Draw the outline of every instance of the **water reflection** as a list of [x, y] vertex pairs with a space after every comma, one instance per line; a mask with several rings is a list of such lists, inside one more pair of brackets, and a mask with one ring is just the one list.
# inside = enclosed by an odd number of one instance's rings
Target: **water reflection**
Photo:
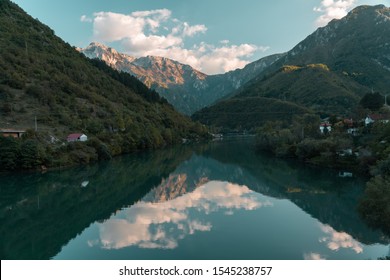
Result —
[[338, 232], [328, 225], [322, 225], [321, 223], [320, 227], [322, 231], [327, 235], [325, 236], [320, 238], [319, 241], [321, 243], [325, 243], [329, 249], [333, 251], [337, 251], [340, 249], [349, 249], [353, 250], [356, 254], [359, 254], [363, 252], [363, 245], [359, 242], [355, 240], [354, 240], [352, 236], [344, 232]]
[[[131, 205], [146, 195], [152, 187], [161, 183], [161, 178], [166, 178], [181, 163], [192, 156], [192, 150], [185, 147], [174, 148], [155, 152], [117, 158], [109, 162], [104, 162], [98, 165], [48, 172], [44, 174], [33, 173], [0, 175], [0, 259], [47, 259], [51, 258], [60, 252], [63, 246], [80, 234], [94, 222], [106, 220], [114, 213], [126, 206]], [[88, 185], [83, 187], [87, 181]]]
[[[321, 231], [321, 233], [318, 240], [319, 244], [325, 245], [327, 249], [331, 251], [332, 253], [336, 253], [341, 250], [348, 251], [349, 249], [349, 253], [353, 255], [359, 255], [363, 254], [365, 245], [360, 242], [356, 240], [349, 234], [345, 232], [339, 232], [337, 231], [329, 225], [318, 223], [317, 225]], [[309, 253], [305, 253], [303, 257], [306, 260], [327, 260], [329, 253], [326, 253], [326, 250], [323, 249], [324, 253], [315, 253], [313, 252]]]
[[326, 260], [326, 258], [320, 254], [318, 253], [307, 253], [305, 254], [304, 255], [304, 260]]
[[237, 142], [222, 142], [196, 146], [183, 146], [165, 150], [118, 158], [98, 165], [42, 174], [0, 175], [0, 259], [40, 259], [61, 258], [71, 259], [86, 258], [117, 259], [138, 258], [165, 259], [208, 258], [217, 259], [230, 257], [241, 259], [362, 259], [384, 257], [388, 252], [389, 239], [381, 232], [370, 229], [359, 217], [355, 209], [357, 201], [362, 193], [364, 183], [355, 178], [339, 178], [335, 172], [313, 169], [255, 154], [249, 143]]
[[[141, 248], [148, 248], [173, 249], [178, 246], [178, 240], [182, 239], [199, 231], [210, 231], [212, 228], [212, 223], [205, 218], [205, 221], [198, 220], [200, 216], [206, 216], [214, 212], [223, 211], [229, 215], [233, 214], [235, 210], [243, 209], [248, 211], [257, 209], [264, 206], [270, 206], [273, 204], [269, 201], [260, 201], [259, 197], [247, 187], [233, 184], [226, 182], [212, 181], [196, 188], [191, 192], [167, 201], [165, 200], [165, 196], [162, 196], [162, 201], [150, 202], [140, 201], [128, 209], [123, 210], [120, 214], [112, 216], [109, 221], [99, 225], [100, 236], [100, 240], [89, 241], [89, 243], [94, 245], [98, 244], [106, 249], [117, 249], [130, 246], [137, 246]], [[184, 176], [178, 176], [180, 181]]]

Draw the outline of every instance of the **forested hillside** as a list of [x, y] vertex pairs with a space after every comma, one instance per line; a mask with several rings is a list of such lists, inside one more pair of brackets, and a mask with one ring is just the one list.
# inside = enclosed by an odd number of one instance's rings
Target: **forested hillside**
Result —
[[[207, 133], [204, 127], [194, 123], [188, 118], [176, 112], [167, 102], [130, 75], [116, 72], [99, 62], [89, 60], [68, 44], [55, 35], [51, 29], [28, 15], [16, 5], [7, 0], [0, 0], [0, 129], [14, 128], [27, 131], [22, 140], [2, 139], [0, 165], [2, 169], [33, 168], [40, 165], [55, 166], [91, 161], [133, 151], [159, 147], [188, 139], [198, 138]], [[91, 140], [86, 144], [63, 145], [69, 133], [86, 133]], [[32, 158], [25, 164], [21, 162], [20, 155], [26, 155], [28, 150]], [[12, 154], [12, 160], [4, 155]], [[22, 154], [19, 149], [26, 149]]]

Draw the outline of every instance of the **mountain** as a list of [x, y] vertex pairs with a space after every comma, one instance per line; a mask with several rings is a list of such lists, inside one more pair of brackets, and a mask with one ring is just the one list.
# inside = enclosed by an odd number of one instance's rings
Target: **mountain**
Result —
[[[390, 45], [388, 41], [390, 37], [390, 9], [382, 5], [377, 6], [361, 6], [356, 8], [345, 17], [339, 20], [333, 20], [326, 27], [320, 28], [238, 90], [230, 101], [232, 107], [236, 99], [241, 101], [240, 107], [246, 98], [248, 103], [252, 102], [254, 97], [269, 98], [293, 103], [319, 113], [342, 115], [348, 115], [358, 104], [363, 95], [374, 89], [385, 94], [390, 86]], [[198, 119], [208, 124], [221, 124], [221, 120], [217, 115], [226, 100], [219, 104], [215, 104], [196, 113], [193, 119]], [[244, 122], [232, 127], [231, 123], [236, 122], [233, 117], [222, 121], [225, 126], [232, 128], [248, 125]], [[248, 112], [246, 118], [254, 118], [253, 112]], [[213, 116], [213, 120], [206, 117]], [[262, 115], [259, 111], [258, 118]]]
[[97, 58], [103, 61], [116, 70], [126, 72], [138, 78], [142, 81], [150, 88], [155, 90], [178, 110], [183, 113], [190, 115], [194, 112], [207, 106], [224, 97], [232, 92], [264, 70], [283, 55], [273, 55], [259, 60], [248, 65], [243, 69], [238, 69], [224, 74], [216, 75], [207, 75], [189, 66], [167, 58], [151, 56], [135, 58], [128, 55], [119, 53], [114, 49], [99, 43], [94, 42], [83, 49], [77, 49], [89, 58]]
[[302, 65], [322, 63], [328, 65], [328, 67], [334, 71], [349, 77], [364, 86], [370, 87], [377, 91], [386, 92], [390, 86], [390, 44], [388, 39], [390, 36], [390, 9], [383, 5], [371, 6], [360, 6], [351, 11], [347, 16], [339, 20], [333, 20], [327, 26], [318, 29], [295, 47], [284, 57], [269, 70], [271, 71], [275, 70], [283, 65]]
[[125, 54], [119, 53], [114, 49], [93, 41], [89, 46], [84, 49], [77, 49], [90, 59], [98, 58], [113, 68], [119, 71], [127, 72], [137, 77], [146, 84], [149, 88], [168, 88], [177, 85], [187, 86], [204, 80], [208, 76], [200, 72], [187, 65], [182, 64], [173, 60], [161, 57], [151, 56], [136, 58]]
[[[56, 36], [51, 29], [28, 15], [15, 4], [7, 0], [0, 0], [0, 117], [1, 128], [38, 129], [44, 136], [37, 151], [46, 150], [46, 154], [42, 151], [42, 163], [52, 165], [64, 155], [63, 161], [68, 163], [72, 157], [84, 162], [88, 162], [96, 157], [97, 150], [102, 149], [113, 155], [149, 148], [155, 148], [180, 141], [184, 138], [197, 138], [206, 132], [204, 127], [194, 123], [188, 118], [178, 113], [166, 101], [129, 74], [117, 72], [103, 63], [90, 60]], [[91, 141], [88, 147], [76, 147], [84, 150], [70, 155], [61, 145], [68, 133], [83, 132], [96, 141]], [[30, 133], [34, 146], [38, 138]], [[12, 152], [18, 153], [19, 141]], [[96, 144], [102, 142], [103, 146]]]

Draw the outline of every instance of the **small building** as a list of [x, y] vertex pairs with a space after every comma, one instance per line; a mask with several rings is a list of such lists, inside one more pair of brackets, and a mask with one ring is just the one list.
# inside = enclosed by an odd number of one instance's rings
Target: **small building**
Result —
[[347, 156], [351, 156], [353, 155], [353, 151], [352, 148], [348, 148], [350, 149], [345, 149], [338, 152], [336, 153], [340, 156], [343, 157]]
[[383, 123], [388, 123], [389, 121], [390, 120], [383, 115], [381, 114], [370, 114], [372, 115], [368, 115], [365, 120], [365, 125], [367, 126], [376, 122], [379, 121]]
[[349, 172], [339, 172], [339, 175], [338, 176], [342, 178], [351, 178], [353, 177], [353, 173]]
[[10, 137], [17, 138], [21, 138], [22, 136], [26, 131], [24, 130], [8, 129], [0, 129], [0, 135], [2, 135], [4, 137]]
[[323, 134], [328, 133], [332, 131], [332, 127], [330, 123], [328, 122], [325, 122], [321, 123], [319, 128], [322, 135]]
[[348, 128], [347, 129], [351, 128], [355, 128], [356, 126], [356, 124], [352, 118], [348, 118], [350, 119], [344, 119], [343, 122], [344, 128]]
[[348, 128], [347, 131], [347, 133], [353, 136], [358, 136], [359, 134], [359, 129], [357, 128]]
[[223, 138], [223, 134], [211, 134], [211, 135], [213, 138], [213, 140], [222, 140]]
[[67, 140], [67, 142], [84, 142], [88, 140], [88, 139], [87, 135], [79, 133], [74, 133], [76, 134], [72, 134], [68, 135]]

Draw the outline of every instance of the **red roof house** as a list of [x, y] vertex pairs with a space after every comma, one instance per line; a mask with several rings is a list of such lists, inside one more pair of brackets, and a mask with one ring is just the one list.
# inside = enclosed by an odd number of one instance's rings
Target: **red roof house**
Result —
[[79, 133], [76, 133], [68, 135], [67, 140], [67, 142], [76, 142], [81, 141], [79, 142], [84, 142], [88, 140], [88, 137], [84, 134]]

